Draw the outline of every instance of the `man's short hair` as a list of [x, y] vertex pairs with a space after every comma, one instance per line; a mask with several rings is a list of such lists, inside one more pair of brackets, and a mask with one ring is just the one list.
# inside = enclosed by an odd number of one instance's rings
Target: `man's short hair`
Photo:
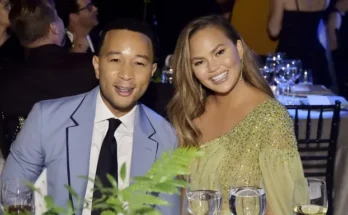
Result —
[[103, 30], [100, 35], [100, 39], [99, 46], [97, 52], [99, 54], [104, 42], [107, 32], [114, 30], [127, 30], [135, 32], [140, 33], [146, 36], [151, 40], [153, 51], [153, 58], [155, 62], [156, 60], [157, 46], [157, 39], [155, 35], [153, 33], [149, 25], [144, 22], [134, 19], [118, 19], [108, 24]]
[[13, 32], [15, 33], [23, 46], [25, 46], [33, 42], [35, 42], [47, 36], [49, 32], [50, 28], [50, 24], [55, 21], [57, 17], [56, 12], [52, 5], [46, 0], [19, 0], [15, 1], [9, 14], [9, 18]]
[[65, 27], [67, 28], [69, 24], [69, 18], [70, 14], [75, 13], [77, 13], [79, 9], [78, 5], [77, 0], [56, 0], [55, 2], [55, 6], [58, 14], [60, 18], [61, 18], [63, 22]]

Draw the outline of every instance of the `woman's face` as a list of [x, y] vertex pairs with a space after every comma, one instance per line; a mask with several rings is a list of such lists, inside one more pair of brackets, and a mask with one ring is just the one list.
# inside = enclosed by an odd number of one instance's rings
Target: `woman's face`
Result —
[[10, 2], [9, 4], [9, 0], [0, 0], [0, 26], [6, 27], [6, 28], [10, 26], [9, 18], [9, 14], [11, 7]]
[[191, 37], [189, 42], [190, 46], [191, 65], [195, 76], [205, 87], [218, 94], [228, 94], [236, 86], [240, 79], [241, 71], [241, 59], [243, 55], [243, 49], [241, 41], [239, 40], [236, 45], [223, 33], [223, 31], [215, 27], [207, 27], [197, 32]]

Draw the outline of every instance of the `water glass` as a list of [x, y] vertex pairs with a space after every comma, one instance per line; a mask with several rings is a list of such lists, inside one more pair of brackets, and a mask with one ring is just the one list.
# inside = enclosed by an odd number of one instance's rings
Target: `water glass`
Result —
[[33, 193], [31, 189], [27, 186], [25, 185], [25, 181], [24, 179], [14, 178], [16, 179], [3, 180], [1, 184], [1, 206], [3, 211], [7, 211], [11, 213], [12, 214], [20, 214], [26, 212], [33, 212], [34, 210]]
[[213, 176], [205, 177], [202, 183], [196, 181], [189, 177], [189, 183], [190, 185], [186, 192], [187, 208], [188, 212], [192, 215], [217, 215], [221, 207], [222, 201], [222, 194], [218, 179]]
[[229, 198], [230, 211], [232, 215], [264, 215], [266, 211], [266, 194], [264, 189], [262, 183], [256, 184], [255, 185], [248, 183], [239, 183], [239, 184], [232, 186], [230, 190], [230, 200]]
[[261, 74], [268, 83], [270, 85], [272, 85], [273, 81], [273, 73], [269, 67], [267, 66], [265, 66], [259, 69]]
[[318, 179], [303, 178], [296, 181], [295, 183], [293, 195], [293, 208], [294, 214], [299, 215], [309, 215], [313, 214], [318, 215], [326, 215], [328, 208], [328, 203], [326, 185], [325, 181]]

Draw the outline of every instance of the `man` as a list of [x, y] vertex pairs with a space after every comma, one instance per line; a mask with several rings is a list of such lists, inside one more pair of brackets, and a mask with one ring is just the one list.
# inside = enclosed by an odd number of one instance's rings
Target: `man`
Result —
[[65, 35], [65, 30], [61, 19], [57, 15], [56, 11], [49, 1], [35, 0], [28, 0], [26, 1], [19, 1], [14, 4], [9, 15], [12, 29], [22, 44], [26, 49], [26, 56], [25, 60], [19, 60], [3, 68], [0, 75], [0, 122], [6, 137], [6, 144], [1, 144], [4, 156], [7, 157], [10, 143], [14, 141], [23, 121], [27, 116], [34, 104], [42, 100], [57, 98], [74, 95], [87, 92], [97, 86], [98, 82], [95, 77], [92, 62], [92, 55], [84, 54], [73, 54], [61, 46], [62, 41]]
[[98, 13], [98, 9], [92, 4], [91, 0], [60, 0], [56, 2], [56, 8], [60, 17], [62, 18], [65, 26], [67, 28], [65, 42], [65, 47], [69, 49], [73, 52], [80, 53], [87, 52], [94, 53], [99, 41], [98, 40], [99, 35], [94, 36], [90, 35], [91, 30], [98, 25], [98, 19], [97, 17]]
[[[155, 71], [157, 66], [154, 60], [153, 35], [145, 24], [135, 21], [122, 21], [109, 24], [101, 35], [101, 46], [98, 56], [92, 58], [96, 76], [99, 80], [100, 86], [85, 94], [54, 100], [44, 101], [36, 104], [29, 115], [24, 126], [13, 145], [2, 175], [3, 179], [19, 177], [32, 181], [36, 180], [43, 168], [47, 167], [48, 181], [48, 192], [53, 198], [56, 204], [66, 207], [67, 199], [72, 201], [77, 214], [90, 215], [89, 209], [77, 210], [83, 206], [78, 204], [64, 188], [64, 184], [70, 185], [77, 193], [81, 199], [91, 199], [94, 194], [90, 191], [94, 187], [93, 183], [80, 178], [79, 176], [99, 177], [105, 182], [105, 174], [109, 173], [119, 180], [119, 171], [122, 164], [126, 164], [126, 181], [118, 180], [120, 189], [128, 186], [131, 177], [144, 175], [158, 158], [166, 151], [175, 148], [177, 140], [173, 130], [168, 122], [145, 106], [137, 102], [147, 89], [151, 77]], [[180, 211], [180, 196], [164, 196], [172, 206], [160, 208], [162, 214], [171, 215], [178, 215]]]

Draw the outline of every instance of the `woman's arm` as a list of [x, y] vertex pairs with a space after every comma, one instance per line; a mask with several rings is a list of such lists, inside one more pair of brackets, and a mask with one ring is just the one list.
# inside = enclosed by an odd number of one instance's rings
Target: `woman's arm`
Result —
[[282, 27], [283, 12], [284, 12], [283, 0], [270, 0], [270, 9], [268, 21], [268, 31], [270, 36], [274, 38], [276, 38], [279, 34]]
[[334, 11], [329, 14], [327, 25], [327, 29], [328, 43], [330, 50], [333, 51], [337, 49], [338, 47], [337, 36], [336, 31], [340, 28], [341, 24], [341, 14], [338, 12]]

